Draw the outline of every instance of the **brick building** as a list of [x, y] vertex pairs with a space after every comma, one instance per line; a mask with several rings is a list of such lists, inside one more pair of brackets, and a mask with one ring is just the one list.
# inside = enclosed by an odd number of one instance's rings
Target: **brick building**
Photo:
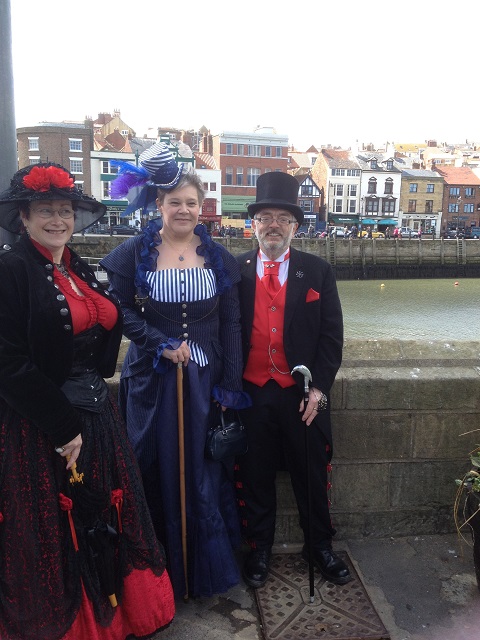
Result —
[[480, 226], [480, 178], [468, 167], [439, 166], [435, 164], [435, 172], [442, 176], [444, 181], [442, 211], [442, 232], [454, 229], [464, 230], [474, 226]]
[[43, 122], [31, 127], [17, 128], [18, 154], [19, 168], [42, 162], [54, 162], [62, 165], [74, 175], [77, 186], [82, 189], [84, 193], [91, 194], [91, 179], [90, 152], [93, 148], [93, 129], [86, 123], [61, 122], [57, 123]]
[[222, 210], [222, 217], [244, 219], [248, 218], [247, 205], [255, 200], [256, 183], [259, 176], [270, 171], [280, 171], [287, 172], [288, 164], [288, 136], [281, 134], [277, 134], [273, 128], [263, 126], [250, 133], [236, 132], [223, 132], [217, 135], [204, 132], [201, 144], [201, 152], [212, 155], [221, 172]]

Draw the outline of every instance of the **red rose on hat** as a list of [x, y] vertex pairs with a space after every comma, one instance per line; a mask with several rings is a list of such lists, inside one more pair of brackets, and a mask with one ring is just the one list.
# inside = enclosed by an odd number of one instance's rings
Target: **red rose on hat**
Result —
[[46, 192], [50, 190], [52, 186], [61, 189], [72, 189], [74, 186], [74, 181], [67, 172], [57, 167], [51, 166], [47, 167], [33, 167], [29, 173], [23, 179], [24, 186], [35, 191], [42, 192]]

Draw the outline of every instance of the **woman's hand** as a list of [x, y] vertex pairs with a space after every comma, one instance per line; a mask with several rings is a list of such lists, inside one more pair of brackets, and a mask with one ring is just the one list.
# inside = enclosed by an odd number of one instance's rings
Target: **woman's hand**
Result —
[[[79, 455], [81, 449], [82, 443], [82, 437], [80, 433], [79, 435], [69, 442], [61, 447], [59, 447], [55, 450], [63, 457], [68, 457], [67, 470], [71, 468], [76, 461]], [[63, 451], [60, 450], [63, 449]]]
[[165, 348], [162, 353], [162, 357], [171, 360], [174, 364], [183, 363], [183, 366], [186, 367], [190, 358], [190, 350], [186, 342], [182, 342], [180, 346], [176, 349]]

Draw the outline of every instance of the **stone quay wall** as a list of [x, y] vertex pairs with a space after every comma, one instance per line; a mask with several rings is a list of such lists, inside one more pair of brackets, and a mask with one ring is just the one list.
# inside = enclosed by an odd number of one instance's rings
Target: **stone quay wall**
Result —
[[[337, 529], [337, 539], [418, 535], [429, 535], [455, 532], [453, 512], [456, 490], [455, 479], [462, 477], [469, 467], [469, 454], [480, 441], [480, 342], [443, 343], [439, 342], [352, 340], [345, 343], [344, 360], [333, 387], [331, 400], [334, 446], [331, 499], [332, 522]], [[288, 473], [280, 471], [277, 480], [278, 502], [276, 544], [286, 544], [303, 542]], [[128, 341], [124, 339], [118, 365], [119, 370]], [[108, 381], [116, 394], [118, 376]]]
[[[316, 239], [301, 238], [292, 240], [292, 245], [300, 250], [318, 255], [333, 265], [337, 279], [345, 280], [372, 279], [451, 277], [480, 277], [480, 240], [406, 239], [401, 240], [324, 238]], [[96, 258], [103, 256], [127, 238], [120, 236], [91, 235], [74, 235], [70, 246], [82, 256]], [[239, 255], [257, 246], [256, 238], [215, 238], [234, 255]]]

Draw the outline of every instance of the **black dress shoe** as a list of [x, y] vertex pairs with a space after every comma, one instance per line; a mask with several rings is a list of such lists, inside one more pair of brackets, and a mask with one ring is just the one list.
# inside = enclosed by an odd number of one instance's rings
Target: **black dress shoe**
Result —
[[270, 548], [265, 550], [252, 550], [246, 559], [243, 570], [243, 578], [246, 584], [253, 588], [258, 588], [264, 585], [268, 576], [271, 553]]
[[[312, 553], [314, 565], [318, 568], [322, 576], [327, 580], [335, 584], [342, 585], [347, 583], [353, 579], [346, 564], [330, 549], [314, 549]], [[304, 546], [302, 552], [302, 557], [308, 564], [308, 552], [306, 546]]]

